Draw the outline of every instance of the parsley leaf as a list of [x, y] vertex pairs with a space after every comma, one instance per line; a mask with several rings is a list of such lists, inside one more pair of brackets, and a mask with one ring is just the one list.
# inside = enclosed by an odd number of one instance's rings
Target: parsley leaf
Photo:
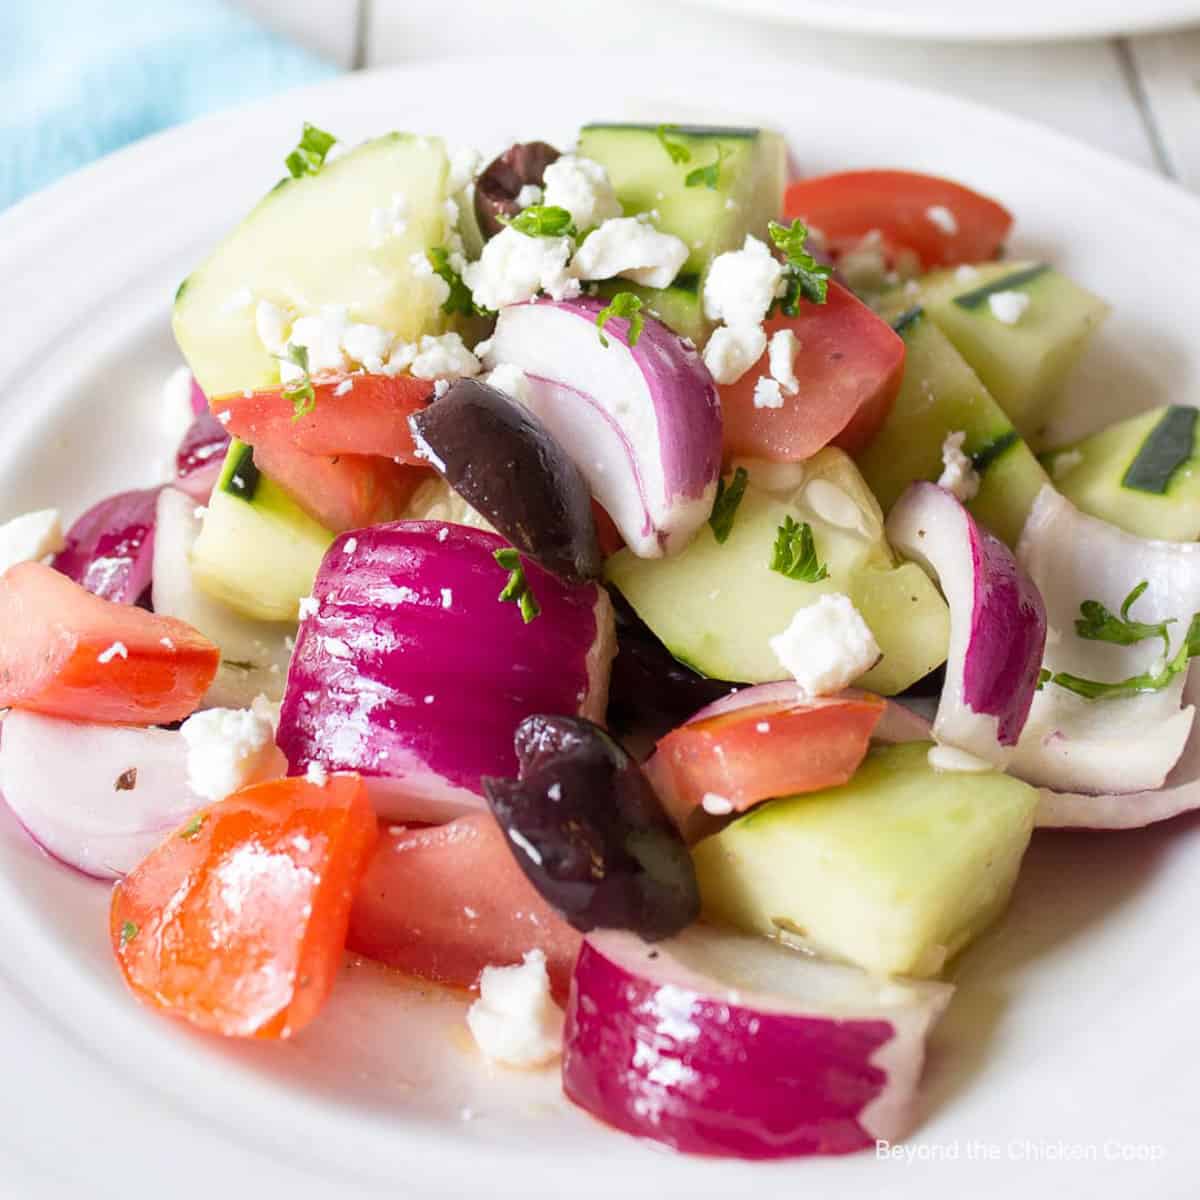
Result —
[[709, 521], [716, 541], [722, 544], [727, 540], [732, 529], [737, 510], [743, 498], [749, 477], [745, 468], [738, 467], [730, 484], [726, 485], [724, 478], [719, 479], [717, 491]]
[[713, 190], [717, 189], [719, 182], [721, 166], [723, 162], [732, 152], [718, 142], [716, 149], [716, 157], [714, 161], [706, 166], [696, 168], [688, 173], [685, 177], [685, 186], [689, 188], [703, 186]]
[[338, 139], [334, 136], [305, 121], [298, 146], [285, 159], [285, 163], [292, 178], [299, 178], [305, 175], [315, 175], [319, 173], [330, 150]]
[[1035, 690], [1042, 691], [1046, 683], [1051, 681], [1053, 677], [1053, 673], [1044, 667], [1039, 670], [1038, 678]]
[[192, 841], [197, 837], [206, 819], [206, 814], [201, 813], [194, 816], [191, 820], [181, 831], [179, 835], [183, 840]]
[[785, 294], [776, 302], [785, 315], [797, 316], [800, 299], [816, 304], [826, 303], [831, 268], [818, 262], [805, 247], [809, 232], [807, 227], [797, 218], [790, 227], [771, 221], [768, 226], [768, 232], [775, 245], [785, 255]]
[[476, 305], [471, 292], [449, 260], [450, 251], [445, 247], [434, 247], [427, 250], [427, 258], [434, 273], [445, 281], [449, 288], [449, 295], [440, 307], [443, 312], [449, 314], [459, 314], [465, 316], [492, 316], [492, 311]]
[[1115, 616], [1099, 601], [1089, 600], [1080, 605], [1081, 616], [1075, 622], [1076, 633], [1081, 638], [1108, 642], [1119, 645], [1132, 645], [1144, 640], [1156, 637], [1161, 638], [1164, 644], [1164, 655], [1170, 652], [1170, 633], [1168, 626], [1174, 623], [1174, 618], [1152, 624], [1144, 623], [1130, 619], [1128, 611], [1148, 588], [1148, 581], [1144, 580], [1129, 592], [1121, 606], [1119, 618]]
[[818, 560], [812, 529], [808, 522], [798, 523], [788, 515], [777, 529], [770, 568], [789, 578], [811, 583], [816, 583], [828, 577], [827, 567]]
[[654, 133], [673, 163], [678, 164], [690, 162], [692, 157], [689, 147], [680, 138], [670, 136], [678, 131], [679, 126], [675, 124], [659, 124]]
[[497, 599], [503, 602], [515, 602], [518, 606], [524, 623], [528, 624], [540, 615], [541, 609], [527, 582], [518, 552], [515, 548], [507, 547], [496, 551], [494, 555], [495, 561], [502, 567], [509, 571], [509, 579]]
[[570, 212], [562, 207], [550, 205], [532, 205], [524, 209], [507, 223], [518, 232], [535, 237], [578, 237]]
[[119, 944], [120, 948], [124, 948], [127, 944], [135, 938], [139, 932], [139, 927], [134, 921], [126, 920], [123, 924], [120, 931]]
[[627, 319], [629, 323], [628, 334], [628, 344], [630, 348], [636, 346], [644, 327], [644, 317], [642, 313], [643, 301], [637, 296], [628, 292], [620, 292], [613, 296], [609, 304], [597, 314], [596, 323], [601, 343], [606, 349], [610, 344], [602, 332], [606, 323], [614, 317]]
[[281, 393], [283, 397], [294, 404], [293, 422], [314, 411], [316, 404], [316, 395], [309, 375], [307, 347], [288, 343], [285, 354], [277, 357], [284, 361], [289, 361], [302, 370], [302, 376], [284, 385]]

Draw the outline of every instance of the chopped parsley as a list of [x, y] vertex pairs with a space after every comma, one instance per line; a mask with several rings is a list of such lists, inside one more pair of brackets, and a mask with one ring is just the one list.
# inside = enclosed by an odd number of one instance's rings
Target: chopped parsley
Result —
[[818, 262], [805, 247], [810, 230], [797, 218], [789, 227], [773, 221], [769, 222], [768, 231], [775, 246], [785, 255], [785, 293], [776, 303], [785, 314], [791, 316], [797, 315], [800, 299], [816, 304], [826, 303], [831, 268]]
[[716, 157], [713, 162], [705, 166], [695, 168], [685, 176], [685, 186], [689, 188], [704, 186], [711, 190], [716, 190], [719, 184], [720, 172], [722, 163], [732, 152], [719, 142], [716, 147]]
[[659, 124], [654, 133], [673, 163], [681, 164], [690, 162], [692, 157], [690, 149], [680, 138], [673, 136], [679, 131], [679, 126], [675, 124]]
[[724, 478], [719, 479], [717, 491], [709, 521], [714, 536], [717, 542], [723, 544], [728, 538], [733, 526], [737, 510], [744, 496], [748, 480], [748, 474], [745, 468], [738, 467], [730, 484], [726, 485]]
[[644, 327], [644, 317], [642, 313], [643, 301], [631, 292], [621, 292], [614, 295], [610, 303], [597, 314], [596, 323], [601, 343], [607, 348], [609, 343], [603, 332], [604, 325], [614, 317], [629, 320], [628, 343], [630, 348], [636, 346]]
[[541, 609], [525, 578], [523, 568], [518, 551], [510, 546], [496, 551], [494, 557], [497, 563], [509, 572], [509, 577], [505, 586], [498, 596], [500, 602], [512, 602], [518, 605], [523, 621], [527, 624], [540, 615]]
[[206, 814], [201, 813], [194, 816], [189, 822], [181, 831], [179, 835], [183, 840], [192, 841], [197, 837], [206, 819]]
[[119, 937], [119, 945], [122, 949], [139, 934], [139, 927], [134, 921], [126, 920], [122, 925]]
[[541, 204], [528, 206], [508, 222], [511, 228], [529, 236], [538, 237], [558, 237], [562, 236], [574, 238], [578, 235], [570, 212], [562, 207]]
[[316, 404], [316, 396], [309, 374], [308, 347], [288, 343], [285, 354], [279, 357], [283, 360], [291, 362], [302, 371], [301, 377], [283, 385], [281, 396], [293, 403], [293, 422], [314, 411]]
[[1051, 680], [1053, 676], [1052, 672], [1045, 668], [1040, 668], [1038, 678], [1035, 690], [1040, 691], [1044, 688], [1045, 684]]
[[338, 141], [336, 137], [305, 121], [300, 140], [295, 149], [286, 156], [285, 163], [292, 178], [299, 178], [305, 175], [315, 175], [319, 173], [331, 148]]
[[449, 261], [450, 251], [445, 247], [435, 247], [427, 250], [427, 258], [434, 273], [445, 281], [449, 288], [449, 295], [440, 307], [445, 314], [457, 314], [465, 316], [492, 316], [491, 310], [476, 305], [471, 292]]
[[787, 516], [778, 528], [770, 565], [770, 569], [793, 579], [811, 583], [819, 582], [828, 577], [827, 567], [818, 560], [812, 529], [808, 522], [798, 523], [791, 516]]
[[1144, 580], [1130, 591], [1121, 605], [1119, 617], [1114, 615], [1099, 601], [1091, 600], [1083, 602], [1080, 606], [1081, 616], [1075, 622], [1076, 633], [1081, 638], [1128, 646], [1152, 638], [1162, 638], [1165, 655], [1170, 653], [1170, 633], [1168, 626], [1175, 623], [1173, 618], [1152, 624], [1132, 620], [1129, 616], [1129, 610], [1148, 588], [1148, 581]]

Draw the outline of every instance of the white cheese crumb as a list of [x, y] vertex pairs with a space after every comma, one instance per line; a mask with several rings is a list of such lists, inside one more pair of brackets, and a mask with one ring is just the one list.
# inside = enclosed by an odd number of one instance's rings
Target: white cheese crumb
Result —
[[579, 295], [580, 282], [568, 274], [567, 266], [572, 250], [571, 239], [564, 237], [540, 237], [528, 236], [509, 226], [487, 242], [478, 261], [467, 264], [462, 274], [465, 282], [478, 306], [494, 309], [525, 302], [543, 290], [557, 300]]
[[964, 503], [974, 498], [979, 490], [981, 481], [970, 458], [962, 450], [966, 435], [962, 430], [947, 435], [942, 446], [942, 455], [943, 469], [937, 483]]
[[334, 397], [341, 397], [347, 394], [352, 390], [354, 382], [353, 379], [348, 377], [339, 383], [333, 391]]
[[328, 772], [322, 764], [315, 760], [308, 763], [305, 773], [305, 777], [306, 781], [319, 787], [324, 788], [328, 782], [329, 778]]
[[619, 276], [648, 287], [665, 288], [673, 281], [688, 257], [688, 248], [680, 238], [659, 231], [646, 222], [635, 217], [620, 217], [604, 221], [578, 248], [571, 265], [572, 275], [585, 280], [601, 280]]
[[771, 728], [769, 721], [761, 721], [756, 723], [756, 731], [762, 734], [769, 733]]
[[[216, 414], [216, 419], [223, 425], [227, 425], [232, 418], [232, 411], [227, 409]], [[243, 393], [244, 398], [249, 398], [252, 393]]]
[[549, 1063], [561, 1053], [563, 1017], [551, 998], [545, 955], [539, 948], [527, 951], [520, 966], [486, 966], [480, 977], [480, 995], [467, 1012], [467, 1024], [482, 1054], [490, 1061], [512, 1067], [531, 1068]]
[[282, 354], [286, 351], [287, 337], [290, 320], [284, 310], [269, 301], [260, 299], [256, 307], [255, 316], [255, 325], [257, 334], [264, 347], [272, 354]]
[[329, 656], [340, 659], [347, 659], [352, 657], [352, 651], [348, 643], [342, 638], [328, 636], [323, 638], [322, 643], [324, 650]]
[[[449, 381], [445, 379], [439, 379], [435, 381], [434, 393], [435, 398], [440, 398], [445, 395], [449, 389], [450, 385]], [[424, 455], [420, 452], [418, 447], [418, 456], [423, 457]]]
[[448, 526], [442, 526], [439, 530], [436, 536], [436, 540], [440, 543], [444, 543], [447, 539], [450, 531]]
[[451, 151], [447, 183], [447, 190], [452, 193], [459, 191], [474, 179], [478, 172], [482, 159], [480, 152], [472, 147], [458, 147]]
[[347, 556], [351, 555], [357, 550], [358, 546], [357, 538], [351, 537], [343, 544], [343, 554]]
[[967, 283], [972, 282], [977, 279], [979, 272], [976, 267], [968, 264], [961, 264], [955, 269], [954, 276], [955, 281], [959, 283]]
[[719, 794], [707, 791], [702, 797], [701, 806], [706, 813], [716, 816], [724, 816], [733, 812], [734, 806], [730, 800]]
[[37, 561], [63, 550], [65, 543], [59, 511], [55, 509], [44, 509], [21, 515], [0, 525], [0, 575], [18, 563]]
[[315, 616], [319, 613], [320, 604], [314, 596], [310, 595], [300, 599], [298, 609], [298, 615], [300, 620]]
[[187, 773], [189, 785], [198, 796], [211, 801], [219, 801], [244, 787], [273, 776], [277, 771], [279, 757], [274, 744], [274, 730], [271, 720], [265, 715], [252, 709], [213, 708], [196, 713], [183, 722], [180, 732], [187, 747]]
[[953, 236], [958, 233], [959, 227], [956, 216], [948, 207], [941, 205], [932, 205], [925, 210], [926, 219], [940, 231], [948, 236]]
[[426, 705], [430, 705], [434, 703], [436, 698], [434, 694], [428, 694], [424, 696], [423, 701]]
[[522, 209], [542, 203], [543, 189], [537, 184], [530, 183], [522, 186], [515, 197], [518, 208]]
[[560, 783], [556, 782], [551, 785], [547, 790], [547, 794], [550, 799], [556, 802], [560, 801], [562, 797], [562, 787]]
[[129, 659], [128, 650], [124, 643], [119, 641], [115, 641], [97, 656], [97, 661], [101, 664], [106, 665], [118, 657], [124, 660]]
[[792, 675], [803, 692], [810, 696], [831, 694], [845, 688], [874, 665], [880, 657], [880, 650], [871, 631], [848, 596], [836, 593], [821, 595], [816, 602], [797, 611], [786, 629], [768, 640], [779, 663]]
[[523, 369], [513, 364], [500, 363], [486, 376], [486, 383], [510, 396], [519, 403], [528, 404], [530, 387], [528, 378]]
[[548, 206], [556, 206], [567, 210], [580, 233], [622, 214], [622, 209], [604, 166], [588, 158], [566, 154], [547, 166], [543, 174], [543, 202]]
[[717, 384], [730, 384], [737, 381], [757, 362], [767, 347], [766, 335], [759, 324], [741, 326], [721, 326], [713, 332], [703, 352], [703, 361]]
[[1028, 295], [1021, 292], [1009, 290], [993, 293], [988, 298], [988, 304], [992, 315], [998, 320], [1007, 325], [1014, 325], [1018, 323], [1030, 305], [1031, 301]]
[[169, 651], [175, 651], [175, 644], [171, 638], [165, 636], [160, 639], [160, 644]]
[[934, 770], [974, 773], [986, 772], [993, 769], [991, 764], [977, 757], [955, 747], [939, 744], [932, 746], [927, 756], [928, 763]]
[[778, 293], [783, 277], [783, 268], [764, 242], [748, 234], [741, 249], [720, 254], [712, 262], [704, 285], [703, 300], [705, 315], [711, 320], [721, 320], [731, 326], [756, 326], [761, 324]]
[[441, 602], [443, 609], [449, 609], [452, 607], [453, 597], [452, 589], [448, 587], [440, 588]]
[[411, 374], [420, 379], [447, 379], [476, 376], [482, 368], [479, 360], [464, 344], [460, 334], [453, 332], [438, 336], [426, 335], [421, 337], [417, 354], [411, 365]]
[[1052, 478], [1057, 481], [1063, 478], [1083, 462], [1083, 453], [1076, 449], [1061, 453], [1054, 457], [1052, 461], [1051, 472]]
[[780, 329], [771, 336], [769, 343], [769, 364], [771, 375], [788, 395], [795, 395], [799, 389], [799, 382], [794, 371], [794, 360], [799, 347], [799, 341], [794, 331], [787, 329]]
[[775, 379], [762, 375], [755, 383], [753, 402], [755, 408], [762, 409], [778, 409], [784, 406], [784, 398], [780, 383]]
[[407, 199], [402, 192], [394, 192], [388, 205], [372, 208], [369, 219], [369, 243], [372, 249], [379, 249], [389, 238], [402, 236], [407, 230]]
[[369, 372], [380, 373], [391, 352], [396, 339], [387, 329], [371, 324], [356, 322], [344, 326], [341, 331], [340, 348], [351, 361], [359, 364]]

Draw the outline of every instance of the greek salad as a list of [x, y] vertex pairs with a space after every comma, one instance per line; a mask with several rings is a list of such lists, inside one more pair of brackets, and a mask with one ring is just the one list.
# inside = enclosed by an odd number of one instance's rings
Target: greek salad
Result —
[[291, 1038], [319, 1016], [347, 951], [467, 995], [465, 1021], [478, 1054], [499, 1068], [559, 1071], [567, 1099], [614, 1128], [688, 1153], [758, 1158], [853, 1152], [913, 1128], [927, 1037], [953, 996], [953, 960], [1003, 914], [1036, 828], [1134, 829], [1200, 806], [1200, 791], [1170, 778], [1194, 726], [1183, 685], [1200, 643], [1200, 430], [1190, 405], [1145, 411], [1066, 446], [1047, 444], [1063, 385], [1107, 307], [1049, 263], [1005, 257], [1012, 216], [997, 202], [949, 180], [884, 168], [790, 178], [784, 141], [770, 129], [594, 123], [565, 152], [543, 141], [506, 146], [491, 160], [433, 137], [394, 133], [351, 147], [306, 124], [282, 180], [177, 289], [172, 324], [183, 359], [161, 400], [177, 451], [169, 481], [103, 499], [63, 530], [57, 510], [19, 515], [0, 528], [0, 793], [32, 840], [66, 866], [110, 884], [113, 967], [144, 1006], [222, 1037]]

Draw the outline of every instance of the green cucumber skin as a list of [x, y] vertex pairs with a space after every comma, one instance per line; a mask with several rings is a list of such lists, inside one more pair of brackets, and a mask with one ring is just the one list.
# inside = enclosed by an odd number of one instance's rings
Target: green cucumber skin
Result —
[[926, 316], [924, 309], [919, 305], [902, 312], [892, 323], [892, 328], [895, 333], [903, 338], [917, 326]]
[[[701, 140], [735, 139], [742, 140], [755, 140], [760, 134], [759, 128], [688, 125], [666, 125], [666, 130], [672, 136], [686, 137]], [[582, 126], [582, 132], [605, 131], [636, 132], [657, 137], [659, 129], [663, 126], [641, 123], [615, 123], [593, 122]]]
[[983, 475], [1012, 449], [1024, 441], [1015, 430], [1011, 430], [982, 446], [970, 454], [974, 468], [979, 474]]
[[252, 503], [258, 490], [261, 477], [261, 473], [253, 460], [253, 448], [249, 445], [242, 445], [235, 454], [230, 457], [228, 465], [222, 475], [221, 490], [238, 499]]
[[1019, 289], [1045, 273], [1050, 269], [1048, 264], [1037, 264], [955, 297], [953, 303], [965, 309], [975, 309], [979, 307], [993, 295], [1001, 292]]
[[1131, 490], [1158, 495], [1165, 495], [1176, 472], [1193, 458], [1197, 418], [1200, 411], [1190, 407], [1173, 405], [1168, 408], [1159, 422], [1147, 437], [1122, 477], [1122, 486]]

